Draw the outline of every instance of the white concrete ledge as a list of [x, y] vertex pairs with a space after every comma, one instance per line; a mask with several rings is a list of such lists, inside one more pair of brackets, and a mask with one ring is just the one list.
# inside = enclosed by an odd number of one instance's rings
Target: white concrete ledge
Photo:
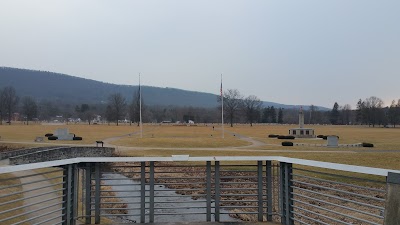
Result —
[[[335, 170], [381, 176], [387, 176], [389, 172], [400, 174], [400, 170], [394, 170], [377, 168], [342, 164], [300, 159], [276, 156], [261, 157], [257, 156], [253, 157], [239, 156], [232, 157], [228, 156], [217, 156], [213, 157], [189, 157], [186, 161], [193, 162], [220, 161], [227, 161], [275, 161], [296, 164], [294, 165], [299, 165], [315, 167]], [[94, 162], [106, 163], [117, 162], [146, 162], [150, 161], [155, 162], [173, 162], [175, 158], [169, 157], [86, 157], [82, 158], [77, 158], [44, 162], [13, 166], [0, 167], [0, 174], [43, 168], [60, 166], [79, 163]]]

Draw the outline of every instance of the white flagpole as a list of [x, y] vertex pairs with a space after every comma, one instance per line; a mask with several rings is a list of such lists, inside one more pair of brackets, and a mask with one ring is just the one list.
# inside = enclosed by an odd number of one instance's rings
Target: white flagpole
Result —
[[142, 119], [142, 98], [141, 89], [141, 85], [140, 72], [139, 74], [139, 104], [140, 110], [139, 108], [140, 113], [139, 111], [140, 123], [140, 138], [144, 137], [143, 136], [143, 132]]
[[221, 123], [222, 129], [222, 138], [224, 138], [224, 98], [223, 93], [222, 78], [222, 73], [221, 76], [221, 95], [222, 111], [221, 109], [222, 113], [221, 111], [222, 117], [221, 116], [222, 125]]

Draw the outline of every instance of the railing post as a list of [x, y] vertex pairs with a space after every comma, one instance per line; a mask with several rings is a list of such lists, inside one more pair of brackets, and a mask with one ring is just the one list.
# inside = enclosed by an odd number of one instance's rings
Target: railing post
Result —
[[73, 211], [72, 218], [72, 224], [75, 225], [78, 215], [78, 197], [79, 175], [79, 168], [77, 164], [74, 164], [73, 167], [73, 180], [72, 178], [73, 184], [73, 202], [72, 209], [73, 207], [72, 213]]
[[145, 162], [141, 162], [141, 199], [140, 204], [141, 202], [140, 213], [140, 219], [141, 223], [145, 223], [146, 219], [146, 189], [145, 191], [146, 185], [146, 164]]
[[91, 189], [92, 171], [92, 164], [90, 163], [86, 163], [85, 174], [85, 223], [87, 224], [91, 224], [91, 198], [92, 194]]
[[155, 195], [154, 184], [154, 174], [155, 176], [154, 162], [150, 162], [150, 197], [150, 202], [149, 219], [150, 223], [154, 223], [154, 214], [155, 198], [154, 193]]
[[264, 211], [264, 205], [263, 196], [264, 198], [263, 189], [263, 161], [257, 161], [257, 174], [258, 180], [257, 178], [258, 190], [258, 221], [261, 222], [263, 221]]
[[68, 209], [69, 205], [68, 198], [68, 166], [63, 166], [63, 189], [62, 208], [62, 225], [69, 225]]
[[211, 211], [212, 213], [211, 206], [212, 206], [211, 201], [211, 161], [207, 161], [206, 166], [206, 201], [206, 218], [207, 222], [210, 222], [211, 220]]
[[95, 203], [94, 201], [95, 209], [95, 224], [100, 224], [100, 204], [101, 206], [100, 200], [101, 202], [100, 195], [100, 180], [101, 176], [100, 171], [100, 163], [96, 163], [95, 166]]
[[73, 175], [74, 175], [73, 165], [70, 164], [63, 167], [63, 201], [62, 208], [63, 208], [62, 212], [63, 216], [62, 218], [63, 222], [63, 225], [71, 225], [75, 224], [73, 215], [74, 215], [73, 209], [74, 201], [73, 203], [74, 196], [73, 179], [74, 179]]
[[215, 220], [216, 222], [220, 222], [220, 163], [219, 161], [215, 161]]
[[266, 174], [267, 180], [266, 178], [267, 186], [267, 221], [271, 222], [272, 220], [273, 199], [273, 188], [272, 169], [272, 165], [271, 161], [266, 161]]
[[292, 225], [294, 224], [293, 215], [293, 200], [292, 173], [292, 164], [288, 163], [285, 163], [281, 162], [280, 165], [280, 172], [281, 194], [281, 199], [282, 213], [281, 211], [282, 216], [281, 223], [285, 225]]
[[400, 212], [399, 208], [400, 206], [400, 174], [388, 172], [387, 183], [387, 195], [386, 199], [385, 212], [384, 225], [394, 225], [399, 224]]

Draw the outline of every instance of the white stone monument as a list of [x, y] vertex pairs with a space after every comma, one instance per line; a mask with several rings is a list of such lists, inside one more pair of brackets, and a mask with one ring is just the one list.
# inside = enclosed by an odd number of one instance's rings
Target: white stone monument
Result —
[[289, 135], [295, 136], [297, 138], [315, 138], [314, 129], [310, 128], [304, 128], [304, 114], [301, 106], [299, 113], [299, 128], [293, 128], [289, 130]]
[[327, 136], [327, 147], [338, 147], [338, 136], [330, 135], [331, 136]]
[[55, 131], [54, 136], [57, 136], [58, 138], [58, 140], [73, 140], [74, 135], [69, 133], [69, 130], [66, 128], [60, 128]]

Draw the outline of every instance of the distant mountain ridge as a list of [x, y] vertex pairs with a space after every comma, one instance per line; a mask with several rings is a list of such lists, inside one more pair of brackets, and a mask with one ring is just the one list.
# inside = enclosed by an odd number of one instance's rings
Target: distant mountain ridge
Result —
[[[16, 89], [18, 96], [31, 96], [39, 100], [60, 101], [71, 104], [77, 104], [86, 103], [90, 104], [99, 103], [106, 103], [110, 94], [115, 93], [121, 93], [129, 102], [132, 98], [133, 94], [138, 88], [138, 86], [112, 84], [53, 72], [22, 69], [6, 67], [0, 67], [0, 88], [7, 86], [12, 86]], [[179, 106], [208, 107], [217, 107], [217, 95], [208, 93], [191, 91], [172, 88], [165, 88], [146, 86], [142, 86], [142, 92], [145, 104], [150, 105], [159, 105], [166, 106], [170, 105]], [[264, 101], [262, 105], [286, 108], [300, 107], [299, 106], [287, 105]]]

